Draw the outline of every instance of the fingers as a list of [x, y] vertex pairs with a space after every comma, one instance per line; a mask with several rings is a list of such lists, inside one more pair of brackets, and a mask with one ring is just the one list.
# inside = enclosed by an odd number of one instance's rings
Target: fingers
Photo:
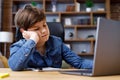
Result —
[[37, 33], [35, 32], [31, 32], [30, 40], [31, 38], [34, 42], [35, 41], [36, 44], [39, 40], [39, 37]]
[[22, 32], [23, 37], [27, 40], [31, 37], [30, 36], [29, 32], [25, 31]]
[[39, 37], [37, 33], [33, 31], [27, 31], [22, 28], [21, 27], [20, 31], [22, 34], [23, 38], [27, 39], [25, 40], [31, 39], [35, 41], [36, 44], [39, 40]]
[[28, 32], [22, 28], [20, 28], [20, 32], [22, 33], [23, 39], [24, 37], [27, 41], [30, 37], [30, 36]]
[[31, 36], [27, 33], [26, 32], [25, 30], [22, 34], [24, 38], [28, 40], [30, 37]]
[[20, 28], [20, 32], [23, 33], [25, 30], [22, 28]]

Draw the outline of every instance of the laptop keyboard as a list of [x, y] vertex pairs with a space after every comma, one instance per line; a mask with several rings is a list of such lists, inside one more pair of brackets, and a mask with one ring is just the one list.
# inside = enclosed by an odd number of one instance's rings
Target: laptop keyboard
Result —
[[92, 73], [92, 69], [79, 69], [75, 70], [63, 70], [59, 72], [61, 73], [66, 74], [70, 74], [83, 75], [91, 75]]
[[67, 70], [62, 72], [75, 72], [75, 73], [77, 72], [80, 73], [78, 72], [83, 73], [92, 73], [92, 69], [82, 69], [84, 70], [81, 69], [79, 70]]

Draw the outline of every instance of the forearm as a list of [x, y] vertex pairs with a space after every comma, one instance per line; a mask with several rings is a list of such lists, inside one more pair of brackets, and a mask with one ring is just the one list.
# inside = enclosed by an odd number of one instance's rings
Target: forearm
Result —
[[63, 44], [63, 56], [65, 61], [72, 66], [76, 68], [92, 68], [93, 62], [92, 60], [88, 60], [84, 59], [83, 58], [79, 56], [75, 53], [69, 49], [65, 46]]
[[[27, 40], [25, 44], [22, 45], [24, 46], [18, 47], [15, 45], [11, 46], [10, 53], [11, 54], [9, 60], [8, 61], [9, 67], [13, 70], [23, 70], [25, 66], [25, 64], [28, 58], [31, 54], [32, 52], [31, 53], [32, 49], [36, 46], [35, 45], [34, 41], [30, 40], [28, 40], [28, 42]], [[16, 49], [16, 47], [17, 47], [17, 48]]]

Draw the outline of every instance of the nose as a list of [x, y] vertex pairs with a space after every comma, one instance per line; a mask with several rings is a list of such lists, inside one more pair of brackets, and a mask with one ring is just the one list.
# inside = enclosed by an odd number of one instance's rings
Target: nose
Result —
[[43, 30], [42, 28], [42, 33], [45, 33], [46, 31], [45, 27]]

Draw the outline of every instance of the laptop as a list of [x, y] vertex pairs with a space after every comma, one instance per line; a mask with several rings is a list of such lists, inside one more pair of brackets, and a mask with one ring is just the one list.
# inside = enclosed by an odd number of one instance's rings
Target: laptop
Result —
[[100, 16], [97, 20], [97, 24], [96, 39], [94, 51], [94, 53], [93, 66], [92, 70], [87, 69], [83, 70], [82, 69], [72, 70], [64, 70], [60, 71], [61, 73], [68, 74], [83, 75], [92, 76], [96, 76], [111, 75], [115, 75], [120, 74], [120, 35], [119, 37], [120, 33], [120, 23], [119, 21], [109, 20], [111, 19], [100, 18]]

